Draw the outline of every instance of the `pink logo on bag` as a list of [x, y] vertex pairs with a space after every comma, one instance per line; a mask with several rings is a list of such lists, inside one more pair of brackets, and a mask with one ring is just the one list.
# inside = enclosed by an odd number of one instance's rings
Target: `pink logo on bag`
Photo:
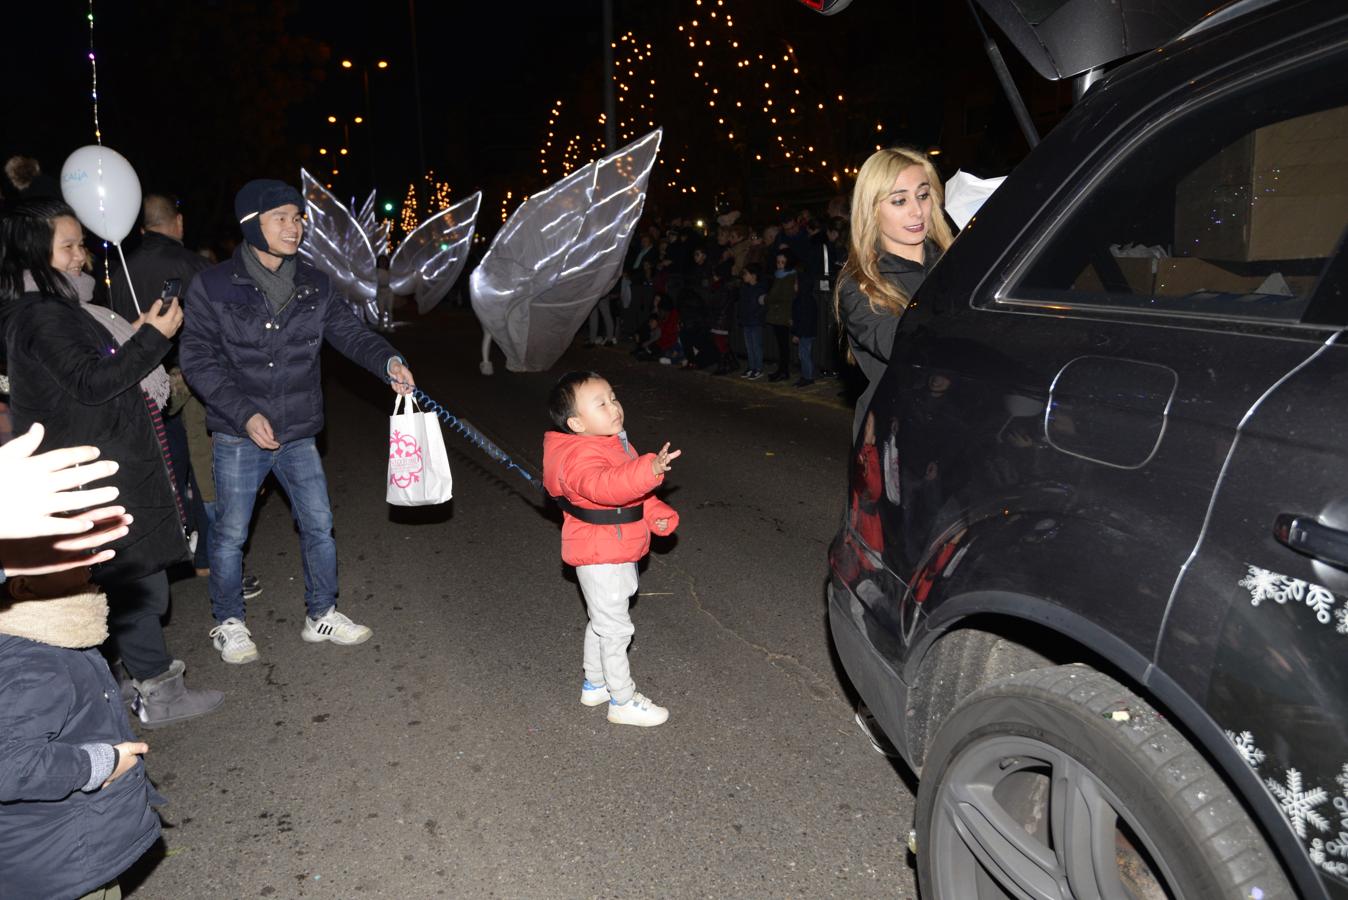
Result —
[[389, 479], [391, 484], [401, 489], [405, 489], [420, 480], [420, 474], [423, 469], [422, 451], [414, 437], [395, 430], [389, 438]]

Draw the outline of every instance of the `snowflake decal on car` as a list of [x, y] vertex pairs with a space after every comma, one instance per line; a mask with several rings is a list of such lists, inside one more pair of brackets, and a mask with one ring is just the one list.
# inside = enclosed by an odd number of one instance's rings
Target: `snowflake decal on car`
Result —
[[1330, 800], [1328, 792], [1323, 788], [1304, 789], [1302, 774], [1297, 768], [1288, 768], [1283, 784], [1271, 778], [1265, 780], [1265, 785], [1278, 801], [1294, 830], [1300, 838], [1305, 839], [1308, 833], [1307, 825], [1313, 825], [1318, 831], [1325, 832], [1330, 828], [1329, 820], [1318, 812], [1316, 808]]
[[1247, 574], [1237, 584], [1250, 593], [1251, 605], [1257, 607], [1267, 600], [1283, 605], [1289, 602], [1303, 603], [1314, 612], [1317, 620], [1324, 625], [1328, 625], [1336, 618], [1339, 623], [1335, 631], [1341, 634], [1348, 634], [1348, 605], [1335, 608], [1338, 599], [1328, 588], [1252, 565], [1247, 565]]
[[1265, 600], [1271, 599], [1279, 603], [1285, 603], [1287, 599], [1283, 582], [1283, 577], [1271, 571], [1250, 565], [1248, 569], [1248, 574], [1237, 584], [1250, 591], [1252, 605], [1258, 606]]
[[1243, 731], [1238, 734], [1228, 729], [1225, 733], [1246, 763], [1254, 769], [1267, 758], [1265, 753], [1256, 746], [1251, 732]]
[[1341, 796], [1334, 797], [1333, 804], [1339, 815], [1339, 829], [1336, 837], [1327, 839], [1317, 837], [1312, 840], [1310, 847], [1310, 857], [1315, 864], [1328, 873], [1342, 877], [1348, 877], [1348, 764], [1344, 764], [1340, 773], [1335, 779], [1341, 789]]

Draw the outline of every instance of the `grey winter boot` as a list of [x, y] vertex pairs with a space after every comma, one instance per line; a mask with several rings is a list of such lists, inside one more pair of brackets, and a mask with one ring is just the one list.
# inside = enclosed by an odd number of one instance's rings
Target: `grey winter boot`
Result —
[[185, 663], [175, 659], [168, 670], [162, 674], [143, 681], [132, 681], [137, 693], [132, 709], [145, 727], [152, 728], [174, 723], [212, 712], [223, 703], [224, 696], [222, 692], [213, 690], [189, 690], [184, 683]]

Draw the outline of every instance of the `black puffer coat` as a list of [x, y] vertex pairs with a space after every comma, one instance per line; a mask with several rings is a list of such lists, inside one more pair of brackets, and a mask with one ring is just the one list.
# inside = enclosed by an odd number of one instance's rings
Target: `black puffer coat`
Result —
[[303, 260], [297, 260], [294, 298], [277, 314], [246, 271], [241, 254], [253, 251], [242, 243], [231, 259], [197, 274], [189, 290], [184, 310], [186, 320], [180, 344], [180, 362], [186, 381], [206, 405], [208, 430], [247, 438], [246, 424], [253, 415], [261, 412], [268, 420], [279, 444], [312, 436], [322, 430], [324, 420], [319, 353], [325, 341], [352, 360], [383, 379], [389, 359], [398, 355], [390, 344], [359, 321], [325, 275]]
[[98, 485], [116, 485], [121, 492], [115, 501], [135, 517], [128, 535], [109, 545], [118, 552], [113, 560], [95, 567], [92, 575], [99, 584], [115, 584], [152, 574], [188, 558], [187, 546], [167, 468], [139, 381], [159, 363], [171, 346], [170, 341], [149, 325], [144, 325], [121, 347], [76, 301], [30, 293], [8, 304], [0, 311], [8, 357], [12, 409], [17, 433], [25, 431], [36, 421], [47, 429], [41, 450], [88, 444], [100, 447], [102, 458], [116, 460], [120, 470]]

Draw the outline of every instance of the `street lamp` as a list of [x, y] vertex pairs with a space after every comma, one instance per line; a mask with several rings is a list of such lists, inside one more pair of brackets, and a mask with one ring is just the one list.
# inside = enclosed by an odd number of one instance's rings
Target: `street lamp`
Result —
[[[359, 68], [362, 75], [362, 89], [364, 105], [364, 115], [355, 117], [353, 121], [357, 124], [361, 124], [370, 117], [371, 106], [369, 73], [370, 63], [366, 62], [358, 63], [349, 58], [344, 58], [339, 62], [342, 68], [348, 70]], [[368, 131], [367, 135], [369, 150], [372, 187], [376, 187], [377, 175], [375, 162], [374, 139], [372, 131]], [[388, 60], [378, 59], [373, 64], [378, 70], [386, 70], [390, 67]]]

